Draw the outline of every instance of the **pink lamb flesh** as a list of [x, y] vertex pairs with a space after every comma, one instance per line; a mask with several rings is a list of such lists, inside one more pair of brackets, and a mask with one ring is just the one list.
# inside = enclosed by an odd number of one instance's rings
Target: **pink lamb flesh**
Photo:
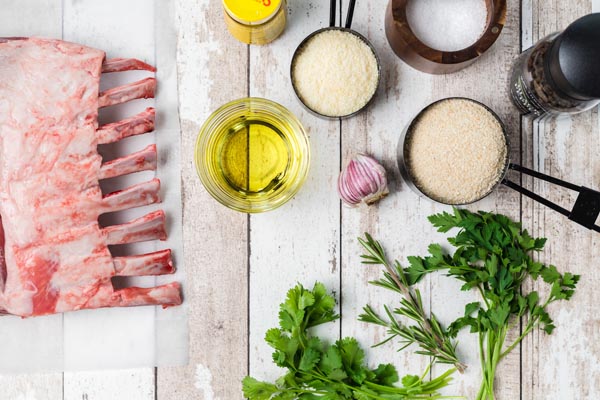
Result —
[[173, 283], [149, 289], [132, 287], [114, 291], [110, 278], [117, 275], [153, 275], [170, 273], [174, 271], [168, 250], [150, 254], [113, 258], [107, 245], [166, 238], [164, 226], [165, 217], [162, 211], [154, 212], [123, 225], [101, 228], [97, 222], [100, 214], [157, 202], [160, 183], [157, 179], [103, 197], [98, 180], [129, 173], [156, 168], [156, 147], [152, 146], [126, 157], [103, 164], [97, 149], [97, 144], [118, 140], [127, 136], [151, 131], [154, 126], [154, 110], [150, 109], [121, 123], [99, 128], [97, 122], [98, 108], [153, 95], [156, 82], [153, 78], [98, 93], [101, 72], [115, 72], [133, 69], [154, 70], [148, 64], [132, 59], [105, 60], [103, 51], [61, 41], [33, 38], [0, 39], [0, 312], [21, 316], [36, 316], [90, 308], [160, 304], [165, 306], [181, 304], [180, 284]]

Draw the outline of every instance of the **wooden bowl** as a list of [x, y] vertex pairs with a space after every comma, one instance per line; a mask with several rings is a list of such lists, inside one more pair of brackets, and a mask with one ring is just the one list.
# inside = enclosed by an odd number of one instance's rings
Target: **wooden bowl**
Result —
[[507, 0], [485, 0], [488, 13], [486, 26], [483, 34], [475, 43], [464, 49], [456, 51], [441, 51], [427, 46], [414, 34], [407, 21], [406, 10], [407, 5], [410, 0], [390, 0], [386, 11], [385, 22], [386, 35], [389, 43], [396, 55], [412, 67], [423, 72], [431, 74], [446, 74], [458, 71], [471, 64], [491, 47], [499, 36], [506, 22]]

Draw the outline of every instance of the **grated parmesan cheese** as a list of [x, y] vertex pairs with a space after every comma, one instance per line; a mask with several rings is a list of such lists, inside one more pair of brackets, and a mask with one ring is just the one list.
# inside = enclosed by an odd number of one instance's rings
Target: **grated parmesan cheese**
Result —
[[502, 177], [507, 160], [507, 142], [501, 125], [492, 113], [478, 103], [463, 99], [449, 99], [436, 104], [421, 115], [409, 132], [405, 149], [406, 164], [417, 187], [430, 198], [448, 204], [460, 205], [478, 201], [489, 193]]
[[366, 105], [376, 92], [379, 77], [379, 73], [377, 60], [371, 48], [362, 40], [352, 33], [336, 30], [327, 30], [316, 35], [305, 44], [296, 57], [292, 70], [292, 78], [299, 97], [305, 105], [317, 113], [331, 117], [345, 116], [358, 111]]

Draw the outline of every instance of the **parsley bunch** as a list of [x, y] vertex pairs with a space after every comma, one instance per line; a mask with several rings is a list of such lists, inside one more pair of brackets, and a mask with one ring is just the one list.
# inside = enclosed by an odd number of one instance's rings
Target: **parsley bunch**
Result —
[[348, 399], [365, 400], [412, 400], [425, 399], [432, 400], [446, 398], [439, 395], [438, 391], [449, 384], [453, 369], [430, 381], [423, 380], [428, 371], [421, 376], [408, 375], [402, 378], [402, 387], [393, 386], [399, 381], [398, 373], [392, 364], [383, 364], [372, 370], [365, 363], [365, 355], [355, 338], [340, 339], [334, 345], [328, 345], [309, 333], [310, 328], [340, 318], [334, 313], [335, 299], [328, 294], [324, 285], [316, 282], [312, 290], [307, 290], [300, 284], [288, 291], [286, 301], [280, 305], [279, 320], [279, 328], [270, 329], [266, 334], [265, 341], [274, 348], [273, 359], [276, 365], [287, 369], [287, 373], [274, 383], [261, 382], [251, 377], [246, 377], [243, 381], [243, 393], [249, 400], [286, 400], [301, 399], [344, 400]]
[[[425, 257], [408, 257], [410, 266], [402, 270], [408, 283], [415, 284], [427, 274], [436, 271], [445, 271], [448, 275], [463, 282], [462, 290], [476, 290], [480, 293], [482, 302], [466, 304], [464, 316], [449, 325], [447, 333], [454, 337], [463, 327], [470, 327], [471, 333], [478, 333], [480, 359], [483, 376], [477, 400], [494, 400], [494, 381], [497, 365], [537, 326], [550, 335], [555, 327], [547, 311], [547, 305], [559, 300], [568, 300], [573, 296], [579, 276], [568, 272], [561, 274], [554, 265], [547, 266], [534, 260], [533, 254], [542, 250], [545, 244], [545, 239], [531, 237], [526, 230], [521, 231], [521, 225], [502, 215], [483, 212], [473, 213], [467, 210], [454, 209], [453, 215], [446, 212], [428, 217], [430, 221], [442, 234], [458, 227], [458, 234], [447, 241], [457, 249], [452, 256], [443, 253], [441, 246], [434, 244], [429, 247], [429, 255]], [[527, 278], [537, 280], [541, 277], [550, 287], [549, 293], [543, 301], [537, 291], [524, 292], [522, 285]], [[511, 343], [505, 343], [510, 331], [518, 329], [522, 317], [526, 322], [519, 337]]]

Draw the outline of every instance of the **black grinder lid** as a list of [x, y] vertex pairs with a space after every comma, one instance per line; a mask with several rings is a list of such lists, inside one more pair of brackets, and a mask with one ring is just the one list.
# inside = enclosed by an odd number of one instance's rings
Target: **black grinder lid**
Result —
[[580, 18], [567, 27], [554, 41], [550, 50], [550, 54], [546, 57], [546, 68], [550, 82], [561, 92], [574, 99], [585, 100], [600, 99], [600, 13], [594, 13]]

